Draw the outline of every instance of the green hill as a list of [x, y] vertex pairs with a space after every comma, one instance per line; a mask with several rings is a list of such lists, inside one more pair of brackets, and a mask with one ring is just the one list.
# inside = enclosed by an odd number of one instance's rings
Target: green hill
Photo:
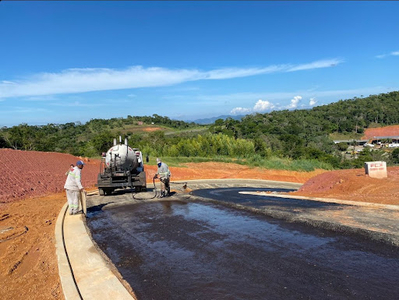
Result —
[[230, 118], [217, 120], [208, 126], [171, 119], [154, 114], [153, 116], [129, 116], [125, 118], [93, 119], [86, 123], [49, 124], [41, 126], [31, 126], [23, 124], [9, 128], [5, 127], [0, 130], [0, 148], [10, 148], [26, 150], [65, 152], [75, 155], [94, 157], [107, 150], [111, 145], [114, 138], [120, 135], [128, 138], [130, 145], [141, 148], [143, 152], [150, 155], [218, 160], [232, 159], [253, 165], [265, 165], [266, 161], [273, 161], [282, 168], [295, 162], [303, 161], [306, 166], [310, 160], [314, 166], [321, 162], [325, 168], [361, 167], [364, 161], [382, 159], [392, 164], [397, 160], [395, 151], [364, 151], [357, 157], [342, 157], [343, 145], [336, 146], [333, 139], [359, 139], [366, 128], [399, 124], [399, 92], [394, 92], [366, 97], [344, 100], [306, 110], [285, 110], [262, 114], [246, 115], [241, 121]]

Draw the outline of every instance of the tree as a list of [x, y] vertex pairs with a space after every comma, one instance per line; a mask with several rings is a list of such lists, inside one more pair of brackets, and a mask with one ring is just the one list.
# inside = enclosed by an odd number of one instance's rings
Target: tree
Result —
[[393, 150], [391, 154], [392, 160], [394, 164], [399, 164], [399, 148], [397, 148]]
[[339, 151], [346, 151], [348, 148], [348, 144], [344, 142], [341, 142], [337, 144], [336, 145]]
[[107, 152], [108, 150], [112, 145], [112, 141], [114, 137], [110, 131], [105, 131], [99, 134], [98, 134], [92, 138], [88, 143], [92, 145], [91, 151], [95, 151], [95, 155], [99, 155], [103, 152]]

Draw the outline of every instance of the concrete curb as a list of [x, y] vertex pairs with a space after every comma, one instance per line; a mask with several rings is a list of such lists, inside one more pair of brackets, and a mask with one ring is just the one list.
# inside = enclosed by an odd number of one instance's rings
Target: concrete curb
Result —
[[84, 214], [72, 215], [67, 214], [68, 205], [65, 204], [60, 213], [57, 220], [55, 233], [56, 237], [56, 250], [58, 261], [59, 273], [65, 300], [86, 299], [106, 300], [111, 299], [130, 300], [134, 298], [127, 290], [112, 271], [111, 268], [101, 255], [94, 245], [86, 230], [83, 218]]
[[76, 284], [75, 281], [72, 270], [70, 266], [69, 259], [66, 250], [64, 242], [64, 234], [63, 230], [64, 224], [64, 220], [69, 204], [65, 203], [60, 212], [57, 219], [55, 229], [56, 251], [58, 262], [59, 275], [65, 299], [67, 300], [82, 299]]
[[179, 180], [175, 180], [171, 181], [171, 183], [175, 182], [176, 183], [186, 183], [184, 182], [190, 183], [194, 183], [213, 182], [219, 182], [223, 183], [225, 182], [229, 182], [236, 183], [234, 182], [243, 183], [247, 181], [250, 182], [268, 183], [272, 184], [287, 185], [292, 185], [298, 187], [298, 188], [304, 184], [301, 183], [285, 181], [266, 180], [264, 179], [253, 179], [247, 178], [243, 179], [237, 178], [225, 178], [223, 179], [199, 179]]

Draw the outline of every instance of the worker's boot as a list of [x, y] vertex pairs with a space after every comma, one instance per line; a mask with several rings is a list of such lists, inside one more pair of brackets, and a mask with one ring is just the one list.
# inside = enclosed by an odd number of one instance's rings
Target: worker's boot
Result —
[[161, 198], [165, 197], [165, 191], [161, 191]]

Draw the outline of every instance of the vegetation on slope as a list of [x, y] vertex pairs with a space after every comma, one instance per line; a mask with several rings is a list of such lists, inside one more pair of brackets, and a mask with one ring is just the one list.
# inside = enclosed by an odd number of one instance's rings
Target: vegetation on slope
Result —
[[317, 107], [309, 110], [279, 111], [263, 114], [246, 115], [241, 121], [230, 118], [225, 120], [219, 119], [209, 126], [173, 120], [158, 115], [139, 117], [115, 118], [107, 120], [93, 119], [86, 123], [47, 124], [42, 126], [31, 126], [23, 124], [9, 128], [5, 127], [0, 130], [0, 148], [11, 148], [25, 150], [64, 152], [79, 156], [95, 157], [108, 150], [114, 138], [120, 135], [128, 136], [129, 144], [142, 150], [144, 155], [170, 157], [183, 157], [210, 160], [228, 160], [233, 159], [237, 162], [259, 166], [289, 169], [311, 170], [315, 168], [337, 168], [362, 167], [365, 161], [376, 160], [383, 160], [391, 164], [399, 162], [399, 149], [389, 152], [381, 150], [363, 151], [354, 159], [349, 159], [341, 154], [346, 146], [342, 144], [336, 145], [331, 136], [359, 139], [365, 128], [399, 124], [399, 91], [385, 94], [375, 95], [364, 98], [356, 98]]

